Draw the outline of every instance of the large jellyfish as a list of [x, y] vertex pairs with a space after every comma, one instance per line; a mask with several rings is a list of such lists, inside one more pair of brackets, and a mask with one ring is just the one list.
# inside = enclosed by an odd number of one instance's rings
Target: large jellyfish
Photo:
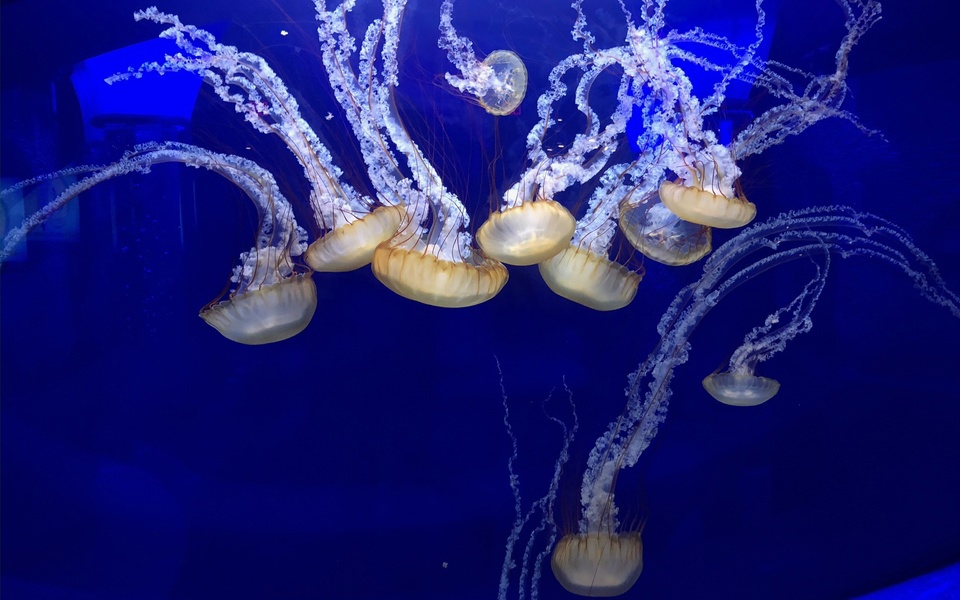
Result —
[[71, 185], [22, 224], [10, 230], [4, 238], [0, 264], [10, 256], [31, 230], [45, 222], [51, 215], [87, 190], [114, 177], [135, 173], [148, 174], [152, 165], [168, 162], [177, 162], [218, 173], [242, 189], [255, 204], [260, 215], [260, 228], [255, 246], [241, 255], [239, 265], [234, 269], [231, 279], [234, 286], [226, 299], [213, 301], [200, 312], [201, 318], [229, 339], [240, 343], [257, 345], [283, 340], [300, 333], [309, 323], [317, 307], [316, 288], [308, 271], [293, 261], [307, 250], [306, 233], [296, 222], [291, 205], [280, 191], [271, 174], [252, 161], [240, 157], [212, 152], [189, 144], [168, 142], [163, 144], [144, 144], [127, 153], [117, 162], [104, 166], [73, 167], [50, 175], [26, 181], [2, 191], [8, 194], [53, 178], [83, 174], [84, 178]]

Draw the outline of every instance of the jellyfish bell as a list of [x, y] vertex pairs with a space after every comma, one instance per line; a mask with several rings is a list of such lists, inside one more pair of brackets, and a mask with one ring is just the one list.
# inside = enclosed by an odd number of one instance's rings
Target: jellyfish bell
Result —
[[301, 273], [254, 290], [236, 294], [226, 300], [207, 306], [199, 315], [204, 321], [213, 327], [225, 337], [236, 342], [249, 345], [260, 345], [285, 340], [303, 331], [310, 322], [317, 307], [317, 295], [316, 288], [310, 273]]
[[517, 54], [508, 50], [498, 50], [491, 53], [482, 61], [478, 60], [474, 52], [472, 40], [459, 34], [453, 24], [453, 0], [444, 0], [441, 4], [441, 10], [439, 47], [447, 51], [448, 58], [460, 74], [447, 73], [444, 78], [453, 87], [463, 93], [472, 95], [487, 112], [496, 116], [508, 115], [514, 112], [521, 103], [525, 95], [528, 77], [525, 65]]
[[417, 235], [402, 231], [389, 241], [381, 243], [375, 250], [372, 265], [374, 276], [389, 289], [403, 297], [429, 305], [447, 308], [462, 308], [482, 303], [494, 297], [504, 286], [508, 279], [508, 271], [502, 263], [474, 252], [465, 258], [451, 255], [448, 248], [441, 243], [434, 243]]
[[477, 232], [476, 238], [479, 245], [486, 255], [508, 265], [526, 266], [540, 263], [556, 255], [570, 244], [576, 225], [576, 220], [564, 206], [552, 200], [540, 199], [530, 202], [526, 202], [491, 214]]
[[371, 263], [377, 246], [393, 237], [399, 229], [403, 212], [398, 206], [382, 206], [359, 218], [328, 232], [318, 239], [311, 243], [304, 257], [305, 262], [316, 272], [343, 272], [355, 270]]
[[561, 251], [538, 265], [541, 276], [553, 292], [569, 300], [599, 311], [612, 311], [628, 306], [635, 296], [644, 272], [637, 272], [607, 257], [615, 226], [612, 218], [607, 216], [605, 207], [593, 208], [577, 224], [572, 242]]
[[[565, 522], [574, 512], [578, 513], [577, 520], [572, 529], [564, 527], [563, 535], [553, 548], [551, 555], [551, 569], [555, 577], [564, 589], [576, 595], [588, 597], [608, 597], [619, 596], [631, 589], [641, 574], [643, 566], [643, 552], [642, 535], [647, 518], [639, 511], [626, 524], [619, 517], [620, 510], [613, 502], [613, 493], [606, 504], [598, 513], [588, 513], [578, 509], [561, 511]], [[576, 489], [571, 499], [575, 504], [581, 500], [580, 490]], [[622, 482], [615, 474], [613, 487]], [[617, 490], [618, 499], [623, 490]]]
[[780, 383], [774, 379], [755, 375], [747, 369], [738, 369], [731, 372], [719, 373], [714, 373], [704, 378], [702, 384], [705, 390], [714, 398], [720, 402], [732, 406], [756, 406], [769, 400], [777, 394], [780, 388]]
[[617, 213], [620, 201], [629, 191], [628, 186], [620, 185], [625, 165], [619, 165], [606, 171], [590, 195], [585, 213], [576, 223], [573, 239], [564, 249], [551, 258], [540, 263], [538, 267], [542, 277], [552, 291], [569, 300], [599, 311], [617, 310], [628, 305], [634, 299], [644, 271], [636, 272], [608, 257], [615, 236]]
[[635, 297], [642, 275], [587, 248], [571, 245], [551, 258], [539, 264], [539, 270], [542, 277], [552, 291], [569, 300], [599, 311], [613, 311], [627, 306]]
[[729, 197], [696, 187], [689, 187], [666, 180], [660, 187], [659, 196], [664, 205], [679, 218], [691, 223], [723, 229], [739, 228], [748, 224], [756, 217], [756, 206], [744, 197]]
[[487, 83], [477, 98], [483, 108], [489, 113], [496, 116], [502, 116], [511, 114], [516, 111], [524, 98], [527, 86], [527, 71], [525, 65], [516, 53], [508, 50], [498, 50], [488, 55], [482, 62], [484, 69], [487, 73]]
[[397, 189], [381, 190], [381, 196], [397, 195], [398, 211], [401, 215], [399, 227], [374, 249], [371, 266], [375, 277], [390, 290], [405, 298], [433, 306], [448, 308], [464, 308], [492, 300], [508, 282], [508, 271], [502, 263], [474, 248], [469, 228], [469, 213], [457, 195], [449, 191], [435, 168], [398, 121], [389, 133], [390, 139], [403, 148], [411, 174], [391, 184]]
[[[468, 231], [469, 221], [465, 208], [456, 196], [440, 185], [424, 185], [422, 190], [409, 189], [406, 194], [402, 220], [399, 231], [375, 248], [371, 264], [374, 276], [390, 290], [408, 299], [434, 306], [448, 308], [468, 307], [488, 301], [498, 294], [508, 281], [508, 271], [502, 263], [472, 247], [472, 237]], [[428, 161], [420, 155], [418, 164], [429, 165]]]
[[712, 249], [712, 228], [684, 221], [671, 211], [654, 195], [636, 204], [624, 203], [620, 207], [619, 228], [631, 245], [648, 258], [669, 266], [681, 266], [691, 264], [706, 256]]
[[641, 534], [637, 532], [619, 533], [594, 532], [583, 534], [569, 534], [564, 536], [554, 548], [551, 558], [551, 568], [558, 582], [568, 591], [579, 596], [592, 597], [612, 597], [624, 594], [636, 583], [642, 571], [643, 563]]
[[701, 146], [693, 145], [680, 153], [680, 160], [670, 167], [680, 175], [680, 181], [664, 181], [659, 188], [660, 199], [666, 207], [680, 218], [691, 223], [724, 229], [740, 228], [748, 224], [756, 217], [756, 206], [744, 197], [737, 182], [741, 172], [730, 149], [720, 144]]
[[379, 281], [392, 291], [403, 297], [429, 305], [447, 308], [462, 308], [482, 303], [494, 297], [506, 283], [508, 276], [506, 268], [499, 262], [483, 258], [470, 262], [446, 260], [435, 255], [424, 242], [403, 246], [394, 246], [387, 242], [380, 245], [375, 252], [372, 265], [374, 274]]

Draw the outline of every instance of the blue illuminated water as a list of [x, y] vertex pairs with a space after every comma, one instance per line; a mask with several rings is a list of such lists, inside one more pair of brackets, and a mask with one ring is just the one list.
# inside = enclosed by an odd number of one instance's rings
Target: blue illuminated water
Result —
[[[521, 488], [528, 502], [544, 493], [561, 439], [540, 408], [564, 416], [567, 384], [582, 422], [571, 468], [578, 468], [596, 437], [622, 408], [625, 376], [654, 347], [658, 319], [680, 287], [698, 278], [699, 266], [671, 268], [649, 263], [635, 302], [619, 312], [595, 313], [551, 294], [534, 268], [512, 268], [507, 288], [491, 302], [459, 311], [427, 307], [393, 295], [366, 269], [346, 274], [314, 274], [321, 301], [311, 326], [290, 341], [249, 348], [228, 342], [195, 315], [219, 293], [256, 228], [255, 215], [239, 192], [214, 176], [173, 164], [93, 189], [39, 233], [0, 275], [0, 473], [0, 583], [5, 598], [279, 598], [494, 599], [513, 511], [506, 466], [511, 449], [504, 425], [499, 363], [519, 442]], [[691, 338], [691, 361], [677, 370], [669, 419], [636, 469], [621, 474], [628, 509], [646, 516], [644, 574], [625, 599], [824, 599], [856, 597], [960, 561], [960, 392], [960, 323], [918, 295], [899, 271], [861, 259], [836, 260], [811, 331], [763, 367], [783, 385], [776, 399], [750, 410], [716, 404], [700, 387], [701, 378], [719, 367], [756, 322], [794, 296], [810, 275], [801, 262], [759, 277], [730, 296]], [[847, 204], [896, 221], [937, 262], [953, 290], [960, 288], [960, 124], [960, 55], [949, 40], [956, 11], [935, 0], [889, 1], [882, 21], [853, 54], [850, 109], [887, 139], [867, 137], [847, 123], [825, 122], [743, 165], [745, 191], [764, 217], [813, 204]], [[302, 208], [305, 191], [300, 169], [279, 141], [260, 135], [188, 78], [123, 83], [125, 97], [90, 118], [98, 78], [83, 80], [78, 64], [153, 38], [158, 28], [130, 19], [139, 2], [4, 1], [0, 45], [0, 173], [5, 184], [74, 164], [110, 161], [139, 141], [176, 139], [253, 158], [272, 171]], [[521, 171], [525, 134], [536, 120], [536, 98], [553, 63], [578, 48], [568, 34], [573, 15], [564, 1], [457, 0], [457, 24], [484, 51], [512, 48], [527, 62], [531, 86], [519, 113], [497, 120], [445, 88], [439, 76], [449, 67], [435, 43], [438, 1], [418, 0], [407, 9], [398, 104], [412, 131], [481, 223], [492, 195], [486, 165], [499, 147], [498, 185]], [[198, 2], [175, 0], [159, 6], [269, 59], [348, 171], [364, 172], [348, 134], [323, 83], [310, 1]], [[842, 32], [840, 11], [828, 0], [769, 2], [770, 57], [809, 69], [829, 67]], [[698, 24], [732, 36], [753, 20], [752, 3], [673, 0], [667, 17], [681, 30]], [[616, 2], [589, 0], [596, 35], [609, 44], [622, 42], [622, 17]], [[571, 514], [579, 491], [572, 477], [563, 484], [557, 512]], [[549, 574], [541, 584], [542, 599], [569, 598]], [[131, 66], [145, 58], [122, 49]], [[5, 221], [16, 221], [16, 209], [5, 205]], [[733, 235], [718, 231], [715, 246]]]

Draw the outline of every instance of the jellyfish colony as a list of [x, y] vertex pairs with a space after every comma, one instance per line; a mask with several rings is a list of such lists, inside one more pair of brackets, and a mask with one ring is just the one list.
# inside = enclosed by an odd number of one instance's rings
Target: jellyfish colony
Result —
[[[293, 155], [309, 185], [309, 198], [286, 198], [271, 173], [249, 159], [174, 141], [136, 145], [110, 164], [73, 167], [24, 181], [3, 191], [5, 195], [68, 175], [79, 179], [5, 234], [0, 262], [7, 261], [36, 228], [73, 199], [102, 182], [171, 162], [215, 172], [238, 187], [253, 201], [260, 219], [253, 246], [240, 255], [227, 292], [202, 309], [200, 317], [230, 341], [253, 345], [279, 342], [307, 330], [319, 302], [312, 272], [344, 272], [369, 266], [382, 285], [406, 299], [437, 307], [460, 308], [491, 301], [508, 284], [509, 266], [536, 266], [549, 289], [587, 311], [625, 310], [638, 294], [646, 260], [670, 267], [699, 264], [700, 279], [681, 288], [656, 326], [661, 340], [627, 378], [625, 406], [593, 444], [583, 470], [576, 527], [559, 535], [552, 508], [575, 426], [565, 430], [565, 444], [548, 493], [528, 510], [521, 506], [515, 476], [510, 478], [517, 500], [517, 518], [507, 540], [498, 597], [536, 598], [546, 562], [561, 585], [572, 594], [595, 597], [623, 595], [640, 578], [643, 565], [642, 530], [623, 524], [615, 493], [619, 474], [637, 463], [666, 418], [675, 368], [689, 360], [691, 332], [729, 293], [761, 273], [798, 260], [809, 264], [812, 276], [799, 292], [748, 332], [723, 370], [705, 376], [702, 387], [720, 403], [751, 407], [775, 398], [781, 383], [758, 373], [759, 366], [813, 326], [811, 316], [837, 258], [862, 257], [882, 262], [902, 272], [922, 296], [960, 318], [960, 298], [948, 289], [935, 264], [898, 226], [880, 216], [842, 206], [813, 206], [776, 215], [747, 199], [740, 186], [742, 163], [827, 118], [848, 121], [865, 136], [878, 135], [845, 107], [849, 56], [881, 16], [877, 0], [838, 0], [837, 22], [845, 26], [830, 70], [816, 74], [761, 57], [766, 19], [763, 0], [756, 0], [753, 37], [746, 44], [697, 27], [681, 32], [670, 27], [666, 0], [620, 3], [626, 34], [619, 45], [603, 46], [591, 30], [583, 0], [572, 1], [570, 35], [581, 48], [552, 66], [546, 81], [531, 80], [523, 57], [510, 50], [484, 47], [457, 32], [453, 0], [441, 0], [439, 30], [416, 35], [435, 35], [449, 68], [438, 80], [466, 103], [480, 106], [486, 119], [507, 119], [518, 110], [528, 91], [536, 92], [536, 122], [526, 135], [525, 156], [499, 188], [496, 205], [483, 223], [471, 224], [470, 211], [409, 130], [396, 103], [406, 0], [382, 0], [382, 13], [368, 23], [354, 16], [357, 0], [328, 7], [328, 0], [314, 0], [320, 55], [335, 105], [328, 108], [346, 123], [358, 153], [333, 151], [303, 115], [294, 94], [264, 57], [219, 42], [213, 34], [154, 7], [136, 12], [134, 18], [160, 27], [159, 37], [174, 41], [180, 51], [130, 68], [105, 80], [111, 86], [136, 86], [139, 79], [176, 71], [194, 74], [259, 133], [277, 136]], [[715, 126], [732, 86], [748, 86], [770, 104], [725, 136]], [[584, 127], [563, 147], [550, 146], [551, 133], [562, 125], [559, 104], [572, 103]], [[312, 216], [313, 240], [295, 214]], [[714, 229], [729, 230], [722, 245], [714, 248]], [[707, 73], [708, 86], [691, 77], [692, 72]], [[617, 243], [635, 250], [633, 263]]]

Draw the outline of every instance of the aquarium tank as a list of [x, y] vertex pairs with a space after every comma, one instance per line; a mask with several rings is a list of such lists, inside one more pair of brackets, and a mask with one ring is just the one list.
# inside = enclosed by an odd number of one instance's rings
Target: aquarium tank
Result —
[[960, 598], [960, 406], [954, 377], [960, 364], [960, 193], [954, 180], [960, 159], [960, 57], [951, 41], [957, 10], [941, 2], [856, 0], [256, 0], [245, 2], [12, 0], [0, 6], [0, 473], [0, 587], [9, 599], [298, 598], [347, 599], [558, 599], [575, 597], [790, 599]]

